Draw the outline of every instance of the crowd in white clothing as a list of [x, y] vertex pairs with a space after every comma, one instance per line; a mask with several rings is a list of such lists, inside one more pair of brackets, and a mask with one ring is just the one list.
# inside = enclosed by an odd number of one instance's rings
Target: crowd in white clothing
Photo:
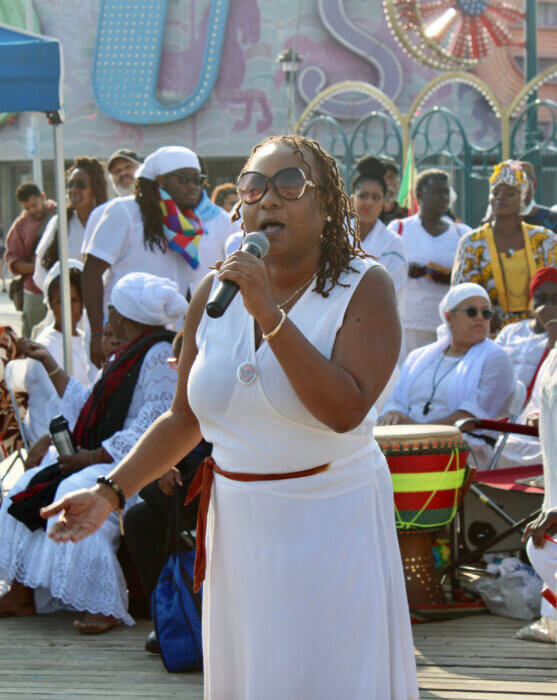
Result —
[[[199, 156], [184, 147], [163, 147], [147, 157], [143, 165], [134, 153], [120, 149], [108, 163], [126, 165], [132, 177], [118, 192], [124, 194], [94, 207], [82, 201], [94, 179], [77, 161], [70, 174], [73, 207], [68, 217], [72, 323], [72, 377], [64, 374], [59, 263], [45, 267], [45, 256], [57, 238], [58, 216], [52, 217], [37, 247], [34, 282], [43, 291], [48, 314], [33, 342], [21, 345], [29, 358], [25, 384], [30, 398], [24, 424], [33, 447], [26, 471], [0, 510], [0, 578], [14, 582], [12, 599], [0, 603], [0, 615], [17, 608], [45, 613], [62, 608], [87, 612], [77, 626], [82, 631], [105, 631], [119, 622], [133, 624], [127, 605], [126, 584], [115, 553], [120, 536], [118, 519], [115, 513], [97, 533], [77, 545], [55, 545], [42, 530], [33, 530], [10, 514], [13, 496], [27, 489], [40, 470], [61, 460], [46, 436], [51, 419], [62, 413], [73, 429], [83, 418], [83, 412], [107, 376], [101, 367], [124, 356], [119, 340], [129, 341], [128, 349], [155, 328], [181, 329], [190, 296], [211, 268], [240, 247], [243, 234], [240, 208], [231, 215], [207, 199]], [[404, 335], [399, 363], [378, 405], [380, 425], [423, 423], [453, 424], [459, 420], [507, 418], [506, 408], [519, 380], [527, 388], [527, 400], [516, 422], [535, 421], [542, 403], [540, 384], [547, 372], [549, 358], [555, 365], [554, 334], [547, 331], [557, 318], [557, 284], [554, 265], [541, 265], [530, 281], [530, 316], [492, 332], [493, 298], [482, 281], [451, 285], [451, 273], [459, 244], [472, 228], [450, 217], [450, 180], [439, 170], [424, 171], [416, 184], [419, 212], [382, 222], [389, 200], [385, 163], [370, 157], [359, 162], [351, 188], [352, 226], [359, 234], [354, 246], [384, 266], [392, 278]], [[170, 407], [176, 388], [176, 374], [167, 361], [171, 354], [170, 341], [163, 338], [145, 350], [125, 414], [113, 433], [88, 448], [91, 462], [75, 464], [75, 473], [61, 481], [55, 497], [92, 485], [128, 454], [148, 427]], [[510, 436], [497, 467], [541, 464], [543, 455], [539, 438]], [[495, 446], [491, 434], [467, 435], [472, 454], [480, 469], [488, 465]], [[329, 450], [320, 437], [313, 449]], [[126, 195], [135, 176], [136, 191]], [[280, 450], [273, 455], [280, 472]], [[540, 568], [556, 566], [543, 558]], [[533, 562], [541, 556], [530, 548]], [[366, 421], [375, 421], [374, 408]], [[334, 459], [324, 453], [322, 462]], [[319, 422], [313, 419], [317, 437]], [[553, 543], [549, 558], [555, 558]]]

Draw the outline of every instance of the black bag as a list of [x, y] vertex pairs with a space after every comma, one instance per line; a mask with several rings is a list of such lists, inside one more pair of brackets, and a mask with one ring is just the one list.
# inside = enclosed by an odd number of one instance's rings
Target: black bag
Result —
[[25, 276], [18, 276], [13, 278], [10, 282], [8, 287], [8, 291], [9, 297], [13, 303], [16, 310], [20, 312], [23, 310], [23, 302], [24, 286]]

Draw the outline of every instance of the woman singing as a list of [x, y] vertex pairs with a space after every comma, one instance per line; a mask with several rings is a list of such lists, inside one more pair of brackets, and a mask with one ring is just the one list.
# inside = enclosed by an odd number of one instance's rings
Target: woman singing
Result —
[[[68, 496], [42, 513], [46, 517], [62, 512], [50, 535], [58, 541], [79, 541], [97, 529], [106, 517], [130, 495], [177, 463], [203, 437], [214, 444], [212, 459], [205, 460], [188, 496], [201, 489], [195, 584], [205, 575], [203, 621], [205, 697], [250, 700], [289, 698], [417, 700], [418, 695], [408, 610], [394, 521], [391, 479], [385, 461], [371, 433], [376, 417], [372, 408], [394, 368], [400, 347], [400, 330], [392, 281], [381, 265], [365, 259], [349, 227], [351, 211], [335, 162], [314, 140], [283, 136], [268, 138], [254, 149], [238, 181], [245, 231], [264, 231], [271, 249], [263, 261], [242, 250], [230, 255], [215, 274], [206, 278], [194, 293], [185, 325], [177, 392], [171, 409], [160, 418], [104, 483]], [[223, 278], [238, 283], [240, 290], [222, 318], [210, 319], [204, 311], [209, 295]]]

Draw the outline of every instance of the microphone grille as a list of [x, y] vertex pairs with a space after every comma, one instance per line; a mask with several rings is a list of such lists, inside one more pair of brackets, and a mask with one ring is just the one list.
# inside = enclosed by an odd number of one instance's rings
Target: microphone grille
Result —
[[254, 232], [247, 234], [244, 240], [243, 245], [255, 245], [260, 251], [260, 256], [261, 258], [265, 257], [269, 250], [270, 245], [267, 236], [262, 232]]

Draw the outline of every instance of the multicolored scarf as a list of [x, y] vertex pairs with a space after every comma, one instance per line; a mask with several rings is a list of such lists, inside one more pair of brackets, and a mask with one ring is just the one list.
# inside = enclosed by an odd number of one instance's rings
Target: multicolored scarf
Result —
[[158, 191], [159, 203], [163, 218], [163, 231], [170, 249], [181, 254], [192, 268], [196, 270], [199, 265], [199, 244], [201, 237], [204, 233], [204, 228], [201, 220], [192, 209], [187, 209], [184, 214], [177, 206], [172, 198], [166, 191], [159, 187]]

